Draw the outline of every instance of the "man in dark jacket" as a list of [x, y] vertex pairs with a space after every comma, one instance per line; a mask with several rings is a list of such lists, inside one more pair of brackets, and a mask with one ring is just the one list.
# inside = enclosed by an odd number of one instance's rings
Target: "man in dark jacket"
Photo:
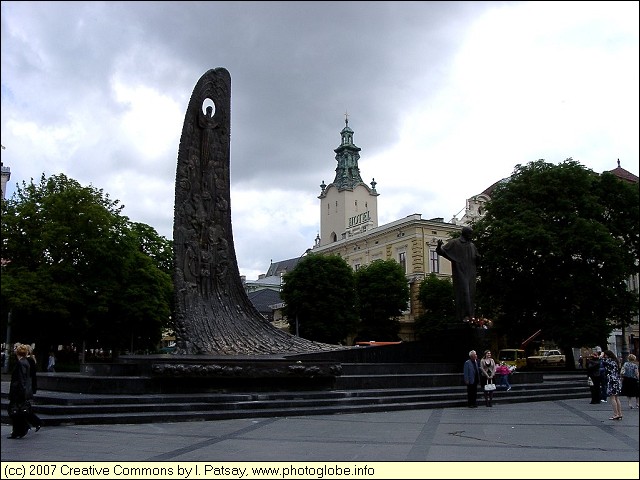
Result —
[[599, 404], [601, 397], [601, 388], [600, 365], [600, 360], [597, 352], [593, 352], [587, 361], [586, 367], [586, 371], [588, 376], [592, 383], [590, 386], [591, 398], [591, 404]]
[[465, 361], [463, 373], [465, 384], [467, 388], [467, 397], [468, 407], [473, 408], [477, 408], [477, 392], [479, 381], [479, 369], [477, 359], [477, 354], [475, 350], [471, 350], [469, 353], [469, 360]]

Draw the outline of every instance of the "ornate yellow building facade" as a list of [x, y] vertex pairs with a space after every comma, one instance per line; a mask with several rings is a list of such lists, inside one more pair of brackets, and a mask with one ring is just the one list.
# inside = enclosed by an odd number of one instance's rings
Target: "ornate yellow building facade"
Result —
[[[433, 273], [445, 277], [451, 277], [451, 266], [449, 261], [437, 255], [436, 248], [438, 240], [447, 241], [453, 232], [460, 230], [462, 225], [444, 222], [442, 218], [426, 220], [417, 213], [381, 226], [378, 225], [377, 194], [375, 179], [368, 185], [363, 182], [358, 164], [360, 148], [353, 143], [353, 131], [345, 119], [345, 126], [341, 132], [341, 145], [335, 149], [337, 165], [335, 180], [328, 185], [320, 184], [320, 234], [317, 238], [312, 253], [340, 255], [355, 271], [377, 260], [395, 259], [403, 268], [410, 288], [410, 301], [401, 319], [400, 337], [406, 341], [415, 340], [414, 324], [416, 319], [423, 311], [418, 297], [420, 284], [426, 275]], [[388, 339], [370, 339], [382, 342]]]
[[[443, 277], [451, 277], [451, 265], [449, 261], [437, 255], [435, 251], [439, 238], [446, 242], [452, 233], [459, 230], [460, 226], [445, 222], [441, 219], [423, 220], [420, 214], [414, 214], [385, 225], [373, 227], [364, 232], [357, 233], [328, 244], [314, 247], [313, 252], [323, 254], [338, 254], [356, 271], [361, 267], [379, 259], [383, 260], [394, 259], [403, 267], [410, 289], [410, 301], [400, 321], [401, 327], [399, 335], [405, 341], [416, 340], [414, 329], [415, 320], [423, 311], [418, 297], [420, 284], [426, 275], [433, 273]], [[378, 341], [384, 341], [389, 339], [370, 339]]]

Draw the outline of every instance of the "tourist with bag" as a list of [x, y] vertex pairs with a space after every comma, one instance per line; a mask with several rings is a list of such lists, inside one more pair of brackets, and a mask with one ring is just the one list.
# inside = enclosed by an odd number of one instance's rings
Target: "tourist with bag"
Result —
[[29, 424], [27, 420], [27, 416], [31, 409], [30, 402], [33, 396], [32, 391], [32, 381], [30, 373], [30, 365], [26, 358], [28, 354], [28, 345], [18, 344], [15, 348], [15, 352], [17, 359], [16, 364], [12, 372], [9, 393], [9, 401], [8, 412], [12, 422], [12, 432], [8, 439], [16, 439], [24, 437], [27, 433], [29, 429]]
[[490, 350], [486, 350], [482, 359], [480, 362], [480, 369], [481, 377], [484, 393], [485, 403], [487, 407], [492, 407], [493, 392], [495, 391], [495, 386], [494, 379], [496, 371], [496, 365], [491, 355]]

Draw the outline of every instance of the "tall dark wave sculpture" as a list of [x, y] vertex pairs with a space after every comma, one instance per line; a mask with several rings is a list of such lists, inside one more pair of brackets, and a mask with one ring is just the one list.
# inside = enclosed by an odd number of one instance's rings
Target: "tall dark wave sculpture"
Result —
[[179, 146], [176, 177], [173, 237], [174, 243], [175, 328], [178, 354], [253, 355], [262, 354], [306, 353], [337, 349], [341, 346], [313, 342], [281, 331], [264, 319], [251, 303], [245, 291], [239, 274], [232, 233], [230, 190], [230, 118], [231, 80], [229, 72], [224, 67], [208, 70], [197, 82], [190, 99], [186, 113]]

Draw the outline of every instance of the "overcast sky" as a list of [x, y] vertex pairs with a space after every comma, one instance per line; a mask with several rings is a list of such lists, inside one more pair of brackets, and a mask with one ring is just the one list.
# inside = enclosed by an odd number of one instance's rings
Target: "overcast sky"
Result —
[[171, 239], [178, 145], [188, 101], [198, 79], [211, 68], [224, 67], [231, 73], [231, 203], [234, 240], [241, 274], [251, 280], [267, 270], [270, 262], [301, 256], [319, 232], [320, 184], [335, 179], [335, 153], [347, 111], [355, 142], [361, 149], [360, 168], [364, 182], [377, 181], [379, 225], [416, 213], [449, 220], [464, 208], [466, 199], [512, 173], [515, 166], [540, 159], [556, 164], [570, 157], [596, 172], [615, 169], [619, 157], [622, 167], [638, 176], [639, 144], [639, 2], [1, 2], [1, 135], [3, 164], [12, 170], [6, 196], [13, 194], [16, 183], [62, 173], [86, 186], [92, 185], [125, 204], [124, 215], [155, 228], [159, 234]]

